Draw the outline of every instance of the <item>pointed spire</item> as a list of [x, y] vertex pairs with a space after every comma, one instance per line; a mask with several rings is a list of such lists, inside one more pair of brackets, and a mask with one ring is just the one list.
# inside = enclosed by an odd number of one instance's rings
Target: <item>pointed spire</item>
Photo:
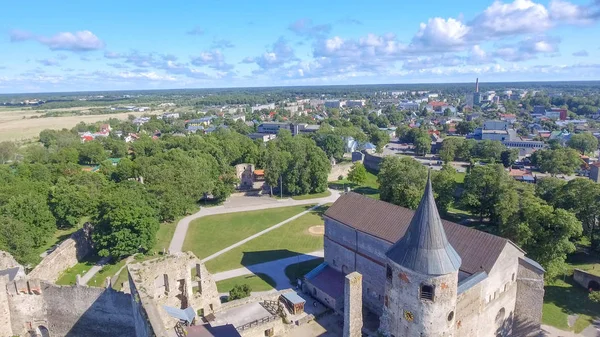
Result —
[[441, 275], [451, 273], [457, 271], [461, 264], [461, 258], [448, 241], [445, 232], [444, 228], [435, 203], [433, 191], [431, 184], [431, 172], [429, 169], [427, 182], [424, 194], [407, 230], [404, 236], [390, 248], [386, 254], [392, 261], [406, 268], [423, 274], [432, 275]]

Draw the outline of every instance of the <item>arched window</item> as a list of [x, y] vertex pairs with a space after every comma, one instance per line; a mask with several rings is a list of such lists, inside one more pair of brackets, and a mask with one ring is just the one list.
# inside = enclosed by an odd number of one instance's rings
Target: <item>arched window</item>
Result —
[[428, 300], [433, 301], [434, 299], [434, 290], [435, 290], [434, 286], [430, 285], [421, 285], [420, 294], [420, 299], [424, 300]]

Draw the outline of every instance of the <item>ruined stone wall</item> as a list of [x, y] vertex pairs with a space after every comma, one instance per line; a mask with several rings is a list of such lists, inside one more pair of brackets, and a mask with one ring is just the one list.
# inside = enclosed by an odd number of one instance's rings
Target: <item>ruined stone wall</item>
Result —
[[524, 260], [520, 260], [517, 278], [517, 283], [516, 306], [514, 315], [513, 332], [513, 336], [537, 336], [540, 330], [542, 315], [542, 311], [544, 292], [544, 287], [543, 272], [532, 266]]
[[362, 334], [363, 319], [362, 304], [362, 275], [356, 272], [348, 274], [345, 278], [344, 299], [344, 320], [343, 337], [360, 337]]
[[4, 251], [0, 251], [0, 270], [9, 269], [20, 265], [13, 257], [10, 253]]
[[91, 336], [104, 337], [135, 336], [135, 329], [133, 324], [132, 309], [129, 295], [109, 289], [87, 287], [83, 286], [59, 286], [49, 283], [30, 280], [24, 284], [18, 281], [10, 285], [7, 293], [11, 314], [12, 329], [14, 334], [24, 335], [29, 329], [42, 325], [48, 329], [51, 336], [67, 336], [77, 337]]
[[0, 336], [4, 337], [5, 336], [13, 336], [11, 321], [11, 316], [6, 289], [8, 281], [8, 276], [0, 277]]
[[364, 156], [363, 164], [367, 169], [378, 172], [380, 167], [381, 162], [383, 159], [383, 157], [378, 156], [363, 152]]
[[576, 282], [586, 289], [590, 289], [590, 283], [597, 282], [595, 283], [600, 284], [600, 276], [597, 276], [584, 271], [579, 269], [575, 269], [574, 272], [573, 277]]
[[332, 309], [339, 314], [342, 314], [343, 304], [343, 298], [341, 297], [336, 299], [332, 297], [326, 293], [313, 286], [308, 279], [303, 285], [303, 291], [309, 294], [316, 299], [326, 306]]
[[342, 176], [346, 178], [352, 166], [352, 163], [343, 163], [339, 164], [333, 165], [330, 172], [328, 176], [328, 181], [337, 181], [339, 176]]
[[62, 272], [76, 264], [92, 251], [91, 236], [91, 225], [87, 224], [83, 228], [77, 231], [68, 239], [64, 241], [53, 251], [47, 256], [28, 274], [29, 278], [47, 280], [45, 281], [56, 282]]

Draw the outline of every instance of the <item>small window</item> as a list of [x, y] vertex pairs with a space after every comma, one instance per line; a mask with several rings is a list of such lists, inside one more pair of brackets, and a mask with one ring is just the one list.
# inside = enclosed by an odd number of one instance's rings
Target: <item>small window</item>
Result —
[[515, 279], [515, 273], [513, 273], [512, 276], [512, 280], [514, 283]]
[[337, 266], [337, 263], [335, 259], [332, 260], [333, 266]]
[[434, 287], [431, 285], [422, 285], [421, 288], [420, 299], [424, 300], [428, 300], [433, 301], [434, 299]]
[[454, 316], [454, 311], [451, 311], [448, 315], [447, 319], [449, 322], [453, 320]]
[[393, 276], [392, 273], [392, 268], [388, 265], [387, 264], [386, 272], [386, 276], [389, 281], [391, 281]]

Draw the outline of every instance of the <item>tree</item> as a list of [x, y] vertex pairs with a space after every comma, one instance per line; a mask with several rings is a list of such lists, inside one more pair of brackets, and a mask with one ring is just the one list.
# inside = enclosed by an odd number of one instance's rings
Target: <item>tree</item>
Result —
[[477, 126], [476, 122], [470, 121], [460, 121], [456, 126], [457, 133], [460, 134], [464, 135], [468, 134], [473, 133]]
[[[489, 217], [492, 223], [496, 223], [501, 217], [507, 218], [514, 209], [514, 203], [516, 199], [511, 193], [513, 180], [504, 170], [503, 165], [493, 164], [494, 165], [475, 166], [465, 178], [464, 189], [462, 200], [463, 205], [475, 214], [479, 215], [481, 222], [484, 218]], [[501, 206], [501, 202], [506, 203]]]
[[336, 160], [341, 160], [344, 154], [344, 143], [343, 138], [334, 134], [319, 134], [314, 137], [316, 142], [317, 146], [323, 150], [327, 156], [327, 158], [333, 158]]
[[429, 135], [427, 134], [420, 134], [414, 141], [415, 150], [416, 154], [422, 155], [426, 155], [426, 154], [431, 152], [431, 139]]
[[563, 209], [552, 207], [536, 196], [531, 191], [525, 190], [521, 193], [519, 210], [514, 218], [501, 224], [501, 233], [505, 236], [518, 244], [527, 251], [529, 256], [541, 264], [546, 270], [546, 277], [552, 279], [566, 270], [565, 262], [567, 255], [575, 251], [575, 245], [571, 240], [581, 235], [582, 229], [581, 222], [571, 213]]
[[592, 244], [592, 248], [600, 251], [600, 185], [588, 179], [578, 178], [570, 181], [564, 185], [556, 195], [553, 201], [554, 207], [559, 207], [574, 213], [581, 222], [584, 230], [588, 236]]
[[26, 264], [35, 263], [39, 258], [36, 253], [36, 246], [31, 236], [30, 229], [28, 225], [20, 221], [10, 217], [0, 215], [0, 250], [10, 252], [17, 261], [22, 264]]
[[380, 187], [380, 192], [381, 200], [412, 209], [416, 209], [422, 196], [426, 181], [427, 173], [427, 168], [414, 159], [407, 157], [394, 157], [388, 156], [383, 159], [380, 166], [380, 171], [378, 175], [378, 180]]
[[58, 227], [63, 228], [67, 228], [75, 226], [86, 216], [92, 216], [95, 212], [104, 189], [109, 185], [103, 175], [94, 173], [82, 172], [70, 178], [60, 178], [55, 185], [50, 194], [49, 203], [50, 209], [56, 218]]
[[547, 172], [554, 176], [557, 174], [572, 174], [582, 164], [579, 154], [576, 150], [569, 148], [560, 148], [555, 150], [539, 150], [533, 153], [531, 160], [534, 165], [538, 167], [541, 172]]
[[455, 160], [457, 150], [463, 140], [459, 138], [446, 138], [443, 142], [439, 154], [440, 157], [444, 163], [448, 163]]
[[248, 297], [250, 296], [252, 290], [250, 286], [247, 284], [238, 285], [240, 284], [236, 285], [229, 291], [229, 295], [228, 300], [231, 301]]
[[17, 151], [17, 147], [14, 142], [6, 141], [4, 142], [0, 142], [0, 164], [3, 164], [13, 160], [15, 156]]
[[370, 134], [370, 141], [376, 146], [376, 150], [379, 154], [381, 152], [384, 146], [390, 142], [390, 137], [388, 133], [384, 131], [380, 130], [375, 127], [375, 130], [371, 131]]
[[348, 180], [354, 184], [356, 185], [360, 185], [367, 181], [367, 171], [363, 164], [359, 162], [355, 162], [352, 167], [348, 174]]
[[501, 157], [501, 153], [508, 149], [499, 141], [483, 140], [476, 143], [474, 149], [474, 156], [484, 159], [490, 162], [500, 161]]
[[600, 303], [600, 291], [591, 291], [588, 296], [589, 300], [595, 303]]
[[447, 213], [448, 210], [454, 200], [454, 194], [456, 187], [456, 182], [454, 177], [456, 170], [452, 166], [448, 165], [444, 165], [439, 172], [434, 172], [432, 179], [432, 185], [435, 195], [436, 204], [440, 212], [443, 214]]
[[90, 165], [95, 164], [99, 164], [108, 158], [108, 156], [104, 149], [103, 145], [98, 141], [89, 141], [79, 145], [78, 149], [79, 153], [79, 160], [80, 164], [86, 164]]
[[141, 251], [149, 251], [153, 246], [159, 225], [155, 209], [143, 195], [143, 188], [132, 182], [122, 186], [118, 186], [107, 192], [99, 203], [97, 215], [93, 218], [94, 230], [92, 239], [100, 256], [111, 256], [118, 259], [122, 257], [131, 255]]
[[516, 161], [518, 159], [518, 155], [519, 153], [518, 149], [508, 149], [503, 151], [502, 151], [500, 156], [501, 158], [502, 163], [505, 167], [509, 167], [513, 165]]
[[598, 149], [598, 139], [593, 135], [589, 132], [582, 132], [584, 133], [573, 134], [567, 143], [568, 146], [579, 151], [582, 154], [594, 152]]
[[566, 181], [558, 178], [552, 177], [544, 177], [537, 180], [535, 188], [535, 192], [538, 197], [550, 204], [554, 204], [558, 201], [557, 196], [561, 191], [562, 189], [567, 183]]
[[265, 181], [270, 188], [270, 194], [273, 195], [273, 186], [279, 186], [282, 176], [288, 165], [288, 163], [291, 159], [291, 153], [280, 150], [275, 142], [272, 141], [267, 144], [267, 148], [265, 152], [264, 160], [265, 176]]

